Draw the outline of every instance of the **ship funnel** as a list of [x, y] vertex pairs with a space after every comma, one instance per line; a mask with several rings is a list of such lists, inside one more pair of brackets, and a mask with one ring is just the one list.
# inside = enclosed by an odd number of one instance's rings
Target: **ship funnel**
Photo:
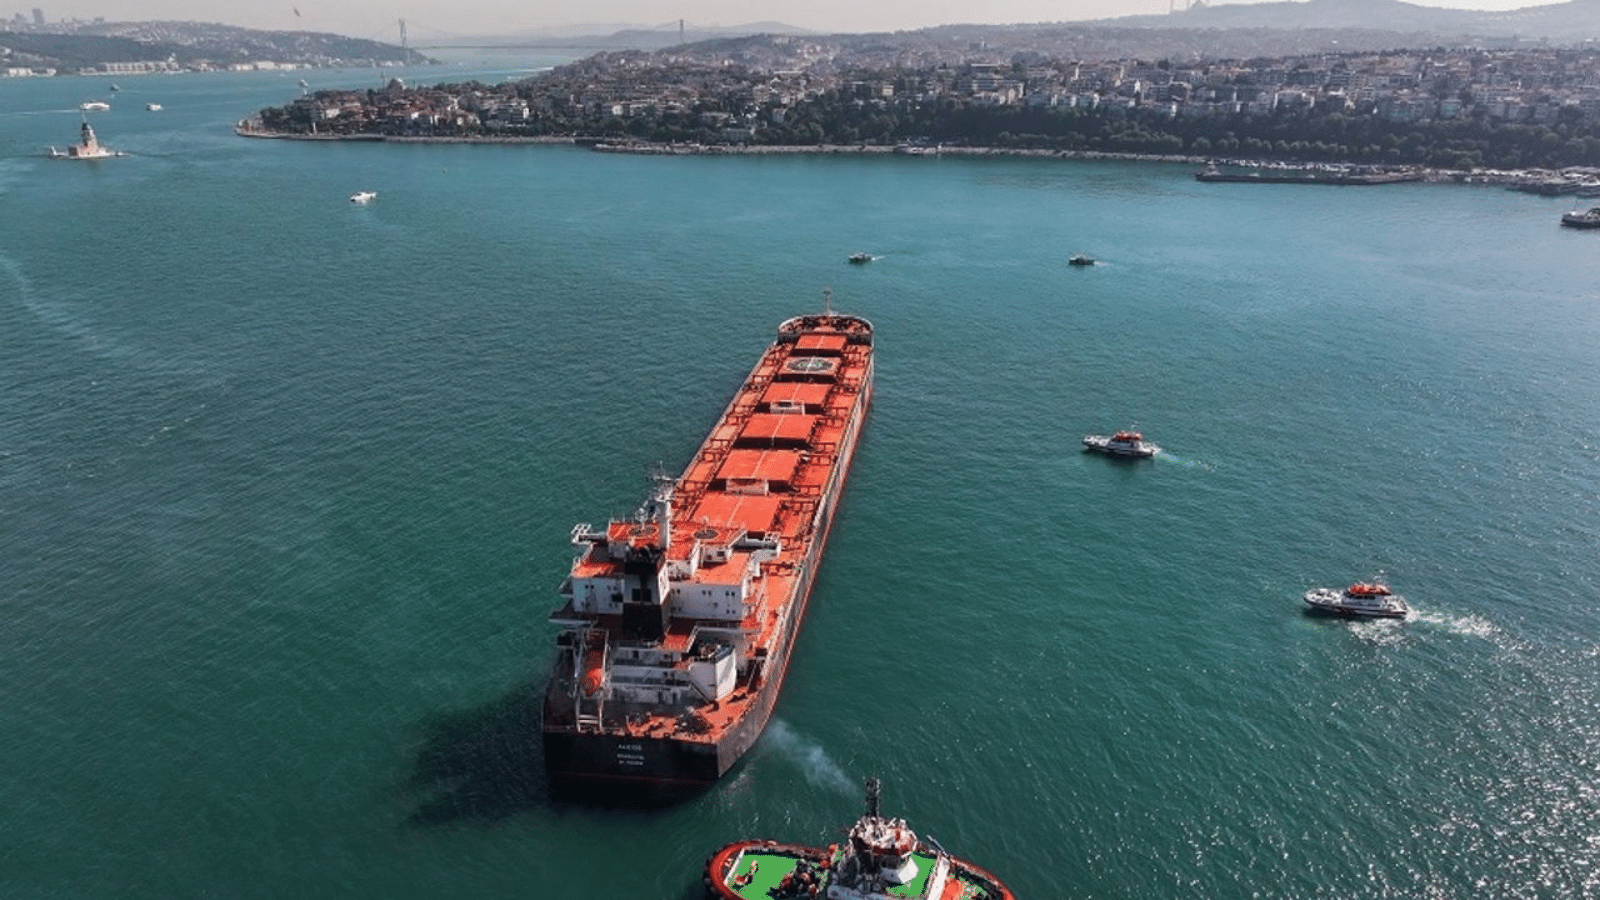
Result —
[[659, 544], [663, 551], [669, 550], [671, 545], [672, 502], [673, 498], [673, 482], [670, 477], [658, 472], [654, 477], [656, 484], [652, 499], [655, 510], [659, 534]]

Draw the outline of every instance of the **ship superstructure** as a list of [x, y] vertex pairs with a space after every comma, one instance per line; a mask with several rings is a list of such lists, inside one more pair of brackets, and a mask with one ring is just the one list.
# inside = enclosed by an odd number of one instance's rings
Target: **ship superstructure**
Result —
[[546, 765], [553, 778], [651, 782], [682, 786], [710, 783], [727, 771], [759, 736], [773, 710], [871, 398], [873, 369], [871, 324], [858, 317], [830, 313], [787, 320], [678, 480], [660, 479], [652, 497], [632, 519], [611, 521], [602, 529], [581, 523], [571, 533], [578, 554], [560, 592], [566, 601], [550, 618], [561, 627], [556, 661], [544, 695], [542, 724]]

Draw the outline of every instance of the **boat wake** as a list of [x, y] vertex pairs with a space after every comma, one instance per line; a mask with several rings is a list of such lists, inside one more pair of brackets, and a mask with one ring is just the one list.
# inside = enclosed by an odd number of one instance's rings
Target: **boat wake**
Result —
[[770, 723], [762, 740], [780, 756], [800, 769], [809, 784], [836, 790], [848, 796], [857, 792], [858, 786], [830, 756], [820, 744], [796, 731], [784, 721], [775, 718]]
[[1364, 641], [1377, 646], [1386, 647], [1403, 643], [1407, 637], [1404, 619], [1392, 619], [1370, 618], [1368, 619], [1345, 619], [1344, 623], [1353, 635]]
[[1218, 465], [1213, 462], [1201, 459], [1191, 458], [1173, 454], [1169, 450], [1163, 449], [1159, 458], [1160, 464], [1166, 467], [1175, 467], [1195, 469], [1209, 472], [1218, 470]]
[[1500, 629], [1487, 619], [1479, 615], [1454, 615], [1433, 611], [1414, 611], [1412, 618], [1419, 622], [1441, 628], [1454, 634], [1494, 641], [1501, 635]]
[[[98, 333], [65, 305], [41, 298], [35, 292], [27, 275], [15, 261], [0, 255], [0, 274], [15, 287], [17, 303], [49, 328], [78, 342], [96, 356], [102, 358], [130, 358], [133, 352]], [[9, 292], [0, 290], [0, 299], [4, 299]]]

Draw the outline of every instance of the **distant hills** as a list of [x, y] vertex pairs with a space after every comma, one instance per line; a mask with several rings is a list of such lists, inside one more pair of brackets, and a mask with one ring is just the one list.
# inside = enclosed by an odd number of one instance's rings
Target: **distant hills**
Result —
[[309, 66], [330, 66], [424, 64], [434, 62], [422, 53], [379, 42], [324, 33], [263, 31], [209, 23], [154, 21], [117, 23], [96, 22], [66, 26], [22, 27], [14, 31], [0, 30], [0, 68], [51, 69], [68, 72], [90, 70], [110, 64], [157, 62], [184, 69], [220, 67], [261, 62]]
[[1304, 2], [1278, 2], [1214, 5], [1197, 2], [1190, 8], [1167, 15], [1149, 15], [1100, 20], [1099, 24], [1164, 28], [1220, 29], [1355, 29], [1409, 33], [1430, 33], [1453, 39], [1471, 36], [1500, 36], [1571, 44], [1600, 39], [1600, 0], [1574, 0], [1507, 11], [1472, 11], [1421, 6], [1396, 0], [1308, 0]]
[[761, 35], [804, 35], [818, 33], [809, 30], [776, 22], [757, 22], [734, 26], [673, 25], [653, 27], [620, 24], [606, 25], [575, 25], [535, 29], [507, 34], [464, 37], [419, 42], [423, 46], [437, 48], [530, 48], [612, 50], [658, 50], [673, 46], [713, 40]]
[[[1077, 47], [1082, 55], [1196, 54], [1211, 56], [1289, 55], [1334, 50], [1372, 50], [1443, 46], [1508, 46], [1535, 43], [1569, 46], [1600, 41], [1600, 0], [1578, 0], [1506, 11], [1472, 11], [1427, 7], [1395, 0], [1312, 0], [1288, 2], [1209, 4], [1202, 1], [1169, 14], [1012, 25], [958, 24], [853, 37], [919, 44], [931, 40], [986, 42], [1027, 51], [1043, 46]], [[781, 23], [763, 22], [725, 28], [686, 27], [681, 35], [676, 28], [600, 25], [541, 29], [515, 35], [464, 39], [462, 46], [549, 47], [602, 50], [658, 50], [681, 44], [760, 35], [825, 35]], [[836, 34], [825, 36], [845, 41], [852, 35]]]
[[[1143, 15], [1084, 21], [1007, 25], [962, 24], [875, 34], [823, 34], [771, 21], [729, 27], [590, 25], [425, 42], [438, 48], [557, 48], [595, 51], [658, 51], [679, 47], [688, 56], [724, 55], [730, 62], [754, 54], [773, 65], [789, 54], [811, 66], [821, 57], [891, 63], [896, 54], [911, 53], [922, 61], [954, 61], [981, 56], [991, 59], [1239, 58], [1440, 47], [1512, 48], [1533, 45], [1600, 47], [1600, 0], [1578, 0], [1506, 11], [1471, 11], [1426, 7], [1395, 0], [1320, 0], [1212, 5], [1199, 0], [1189, 8], [1162, 15]], [[159, 61], [186, 69], [257, 62], [318, 66], [422, 64], [436, 62], [415, 49], [325, 33], [261, 31], [207, 23], [157, 21], [14, 27], [16, 31], [0, 31], [0, 72], [6, 67], [86, 71], [112, 63]]]

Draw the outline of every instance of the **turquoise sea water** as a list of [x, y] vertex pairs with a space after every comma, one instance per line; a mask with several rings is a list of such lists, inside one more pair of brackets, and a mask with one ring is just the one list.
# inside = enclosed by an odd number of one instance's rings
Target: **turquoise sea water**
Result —
[[[610, 156], [565, 147], [331, 145], [237, 139], [231, 121], [296, 95], [296, 75], [237, 74], [133, 79], [94, 122], [103, 142], [131, 156], [92, 164], [42, 158], [77, 135], [77, 102], [106, 96], [99, 79], [0, 80], [0, 706], [1, 894], [8, 897], [692, 897], [705, 855], [737, 836], [826, 841], [858, 814], [862, 778], [882, 777], [886, 809], [1005, 878], [1021, 897], [1589, 897], [1600, 891], [1600, 561], [1595, 494], [1600, 461], [1600, 237], [1556, 227], [1566, 202], [1483, 188], [1407, 185], [1370, 189], [1197, 184], [1186, 166], [1017, 159]], [[681, 467], [783, 317], [821, 307], [822, 291], [878, 326], [878, 397], [774, 724], [738, 770], [702, 797], [663, 810], [550, 802], [542, 779], [533, 695], [553, 655], [546, 617], [568, 564], [570, 526], [632, 510], [655, 463]], [[1412, 621], [1356, 624], [1306, 618], [1301, 591], [1381, 575], [1413, 603]], [[1134, 466], [1080, 453], [1082, 433], [1139, 426], [1166, 454]], [[317, 73], [314, 86], [377, 83], [374, 72]]]

